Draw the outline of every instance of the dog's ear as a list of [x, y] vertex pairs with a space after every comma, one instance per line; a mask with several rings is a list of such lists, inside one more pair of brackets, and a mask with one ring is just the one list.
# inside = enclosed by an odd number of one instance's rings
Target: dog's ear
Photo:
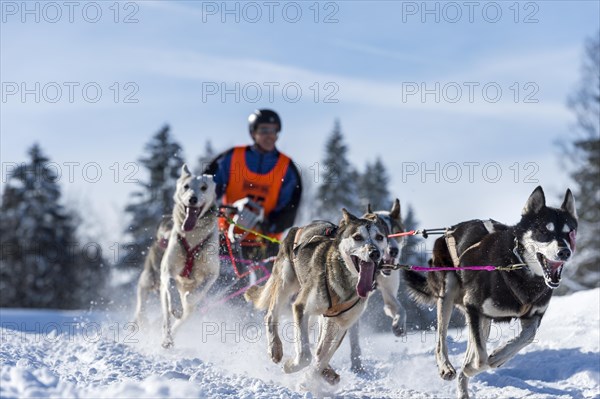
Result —
[[533, 192], [528, 199], [522, 211], [522, 215], [538, 213], [545, 205], [545, 196], [542, 187], [538, 186]]
[[366, 213], [373, 213], [371, 206], [370, 202], [369, 204], [368, 202], [367, 207]]
[[187, 165], [187, 164], [184, 163], [181, 170], [181, 176], [190, 176], [192, 175]]
[[571, 216], [577, 220], [578, 218], [576, 209], [575, 204], [575, 200], [573, 195], [570, 189], [567, 189], [564, 200], [560, 208], [568, 212]]
[[400, 221], [401, 215], [401, 210], [400, 203], [398, 198], [396, 198], [393, 204], [390, 212], [390, 216], [393, 220], [397, 220]]
[[357, 217], [353, 215], [344, 208], [342, 208], [343, 218], [341, 223], [339, 224], [347, 224], [358, 219]]

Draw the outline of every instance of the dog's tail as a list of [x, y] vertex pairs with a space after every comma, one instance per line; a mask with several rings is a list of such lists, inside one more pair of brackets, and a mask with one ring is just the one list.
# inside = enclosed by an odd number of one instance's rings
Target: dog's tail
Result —
[[403, 270], [403, 278], [407, 285], [409, 294], [414, 300], [422, 304], [429, 305], [434, 304], [436, 299], [434, 294], [430, 286], [426, 277], [421, 273], [410, 270]]
[[296, 282], [296, 276], [291, 262], [293, 251], [296, 232], [299, 231], [297, 227], [291, 228], [281, 244], [273, 266], [273, 271], [266, 283], [262, 286], [253, 286], [248, 289], [244, 295], [246, 301], [253, 303], [255, 308], [260, 310], [264, 310], [268, 309], [272, 301], [276, 301], [279, 296], [280, 289]]
[[261, 310], [266, 310], [269, 306], [271, 300], [272, 294], [276, 291], [276, 287], [278, 280], [275, 275], [271, 275], [265, 284], [262, 286], [255, 285], [251, 287], [245, 292], [244, 296], [247, 302], [252, 302], [255, 308]]

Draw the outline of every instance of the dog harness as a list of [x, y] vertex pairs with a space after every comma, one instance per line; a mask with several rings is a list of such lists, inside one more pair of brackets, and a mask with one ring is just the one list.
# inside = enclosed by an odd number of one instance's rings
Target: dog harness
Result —
[[[462, 254], [458, 254], [457, 246], [455, 237], [453, 235], [455, 230], [447, 229], [444, 234], [444, 238], [446, 242], [454, 267], [459, 267], [462, 256], [469, 251], [477, 247], [481, 244], [481, 241], [478, 242], [465, 249]], [[480, 221], [486, 229], [488, 234], [490, 234], [495, 231], [494, 225], [495, 221], [488, 219], [486, 220], [480, 220]]]
[[185, 237], [178, 234], [177, 237], [178, 241], [182, 247], [186, 255], [186, 259], [184, 268], [181, 273], [181, 277], [188, 278], [193, 270], [194, 262], [198, 257], [200, 251], [205, 243], [211, 238], [212, 234], [210, 235], [198, 244], [195, 247], [191, 248]]
[[[228, 182], [227, 187], [222, 199], [223, 204], [231, 204], [240, 199], [248, 197], [252, 199], [263, 207], [265, 219], [275, 209], [279, 197], [282, 184], [288, 168], [291, 161], [289, 157], [282, 153], [279, 153], [279, 157], [273, 169], [267, 173], [263, 174], [256, 173], [250, 170], [247, 165], [245, 159], [247, 146], [240, 146], [233, 149]], [[219, 222], [222, 232], [228, 228], [228, 222], [221, 218]], [[282, 233], [275, 234], [266, 234], [274, 238], [281, 239]], [[245, 238], [251, 240], [257, 238], [251, 234]]]
[[325, 282], [327, 290], [328, 299], [329, 307], [323, 315], [325, 317], [336, 317], [350, 310], [360, 302], [361, 298], [357, 296], [356, 300], [351, 300], [341, 303], [340, 302], [340, 298], [331, 287], [329, 283], [327, 275], [328, 275], [327, 270], [325, 270]]

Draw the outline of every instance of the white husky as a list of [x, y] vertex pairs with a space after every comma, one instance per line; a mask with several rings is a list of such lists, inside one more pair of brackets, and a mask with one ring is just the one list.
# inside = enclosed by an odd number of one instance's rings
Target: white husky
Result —
[[[173, 331], [186, 319], [216, 280], [219, 273], [218, 232], [215, 186], [212, 175], [193, 176], [188, 167], [184, 165], [174, 194], [173, 225], [168, 244], [161, 262], [160, 271], [160, 295], [163, 319], [163, 347], [168, 348], [173, 346]], [[171, 315], [178, 320], [171, 326]]]

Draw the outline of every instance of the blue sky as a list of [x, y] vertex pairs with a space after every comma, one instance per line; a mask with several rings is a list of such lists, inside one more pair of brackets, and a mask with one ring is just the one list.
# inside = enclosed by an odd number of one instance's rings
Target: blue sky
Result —
[[[248, 142], [246, 116], [257, 107], [271, 107], [282, 115], [284, 127], [278, 147], [293, 157], [308, 175], [323, 157], [323, 142], [338, 117], [350, 148], [350, 158], [359, 168], [379, 155], [390, 171], [392, 194], [415, 208], [423, 227], [449, 225], [465, 219], [489, 217], [515, 223], [528, 194], [540, 183], [546, 190], [549, 201], [556, 206], [569, 183], [555, 141], [567, 138], [574, 119], [565, 103], [578, 81], [584, 38], [598, 33], [600, 9], [598, 1], [472, 2], [428, 2], [358, 1], [322, 2], [118, 2], [76, 2], [71, 23], [68, 8], [58, 2], [58, 10], [38, 2], [26, 3], [33, 14], [25, 14], [22, 2], [2, 2], [0, 35], [2, 98], [0, 105], [2, 188], [10, 166], [24, 160], [26, 149], [36, 140], [61, 168], [65, 199], [78, 206], [90, 207], [91, 224], [109, 241], [118, 241], [124, 223], [121, 212], [134, 186], [125, 177], [145, 177], [131, 166], [142, 154], [144, 142], [166, 122], [183, 147], [187, 160], [193, 164], [209, 138], [217, 150]], [[40, 102], [35, 102], [35, 94], [21, 95], [22, 85], [35, 92], [38, 81]], [[224, 86], [236, 94], [220, 95]], [[127, 94], [138, 103], [124, 103]], [[93, 103], [97, 86], [103, 91]], [[97, 164], [103, 175], [96, 179]]]

